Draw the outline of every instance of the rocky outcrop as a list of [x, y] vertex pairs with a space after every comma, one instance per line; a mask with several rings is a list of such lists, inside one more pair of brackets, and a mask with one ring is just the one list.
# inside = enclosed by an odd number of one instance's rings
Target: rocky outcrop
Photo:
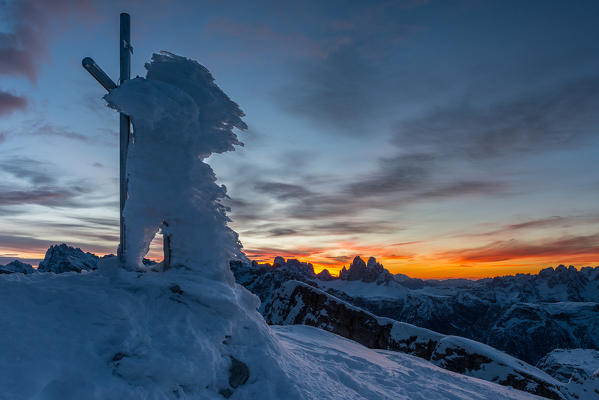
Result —
[[314, 326], [337, 334], [355, 341], [371, 348], [399, 351], [423, 358], [445, 369], [512, 387], [552, 399], [563, 399], [567, 398], [561, 391], [564, 385], [533, 366], [486, 345], [464, 338], [453, 336], [446, 336], [436, 332], [386, 318], [378, 317], [311, 286], [297, 281], [288, 281], [273, 295], [271, 303], [264, 315], [267, 322], [271, 324], [302, 324]]
[[84, 253], [81, 249], [68, 246], [65, 244], [51, 246], [47, 251], [44, 260], [39, 264], [38, 271], [43, 272], [52, 272], [56, 273], [73, 272], [79, 272], [92, 270], [96, 269], [99, 258], [95, 255], [90, 253]]
[[539, 361], [537, 367], [543, 370], [553, 377], [567, 385], [568, 391], [574, 398], [583, 399], [599, 398], [599, 351], [587, 349], [556, 349], [548, 354]]
[[367, 283], [374, 282], [380, 283], [387, 282], [393, 279], [392, 274], [384, 268], [382, 264], [378, 263], [374, 257], [370, 257], [366, 264], [359, 256], [356, 256], [350, 265], [349, 269], [344, 266], [339, 274], [341, 280], [356, 281], [362, 281]]
[[31, 274], [37, 271], [29, 264], [24, 263], [18, 260], [15, 260], [3, 266], [0, 265], [0, 274], [9, 274], [16, 273]]
[[285, 282], [291, 280], [298, 280], [315, 286], [318, 279], [314, 271], [312, 264], [304, 263], [292, 259], [286, 260], [281, 257], [275, 257], [273, 264], [260, 264], [254, 261], [249, 265], [237, 260], [230, 261], [230, 267], [237, 281], [251, 291], [259, 296], [261, 300], [259, 311], [264, 314], [265, 307], [270, 307], [272, 294]]
[[566, 383], [572, 380], [574, 381], [581, 382], [593, 375], [595, 371], [599, 370], [599, 351], [590, 349], [556, 349], [549, 353], [538, 362], [537, 367], [543, 370], [560, 381]]
[[333, 277], [327, 269], [323, 269], [321, 272], [316, 275], [317, 279], [321, 280], [322, 281], [331, 281], [337, 278]]

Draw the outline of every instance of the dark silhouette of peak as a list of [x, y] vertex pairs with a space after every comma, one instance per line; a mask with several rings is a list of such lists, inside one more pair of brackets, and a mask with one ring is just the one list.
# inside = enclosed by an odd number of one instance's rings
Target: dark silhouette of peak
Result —
[[378, 263], [374, 257], [369, 257], [367, 264], [358, 256], [356, 256], [348, 268], [344, 267], [343, 268], [340, 274], [340, 279], [345, 280], [352, 281], [375, 282], [379, 283], [386, 282], [393, 279], [392, 274], [384, 268], [382, 264]]

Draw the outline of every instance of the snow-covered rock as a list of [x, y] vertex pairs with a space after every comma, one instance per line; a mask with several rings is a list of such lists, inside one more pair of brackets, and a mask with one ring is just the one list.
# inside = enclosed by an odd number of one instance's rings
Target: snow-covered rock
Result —
[[592, 376], [595, 371], [599, 370], [599, 351], [590, 349], [556, 349], [549, 353], [538, 362], [537, 367], [545, 371], [557, 379], [566, 383], [572, 380], [580, 382]]
[[568, 391], [580, 399], [584, 399], [599, 398], [599, 351], [588, 349], [556, 349], [541, 359], [537, 365], [541, 369], [567, 385]]
[[259, 295], [261, 301], [260, 312], [264, 312], [264, 306], [270, 303], [272, 294], [285, 282], [289, 280], [299, 280], [316, 286], [317, 277], [314, 273], [313, 266], [310, 264], [295, 262], [292, 260], [287, 261], [282, 257], [275, 257], [273, 265], [267, 264], [259, 264], [254, 262], [250, 264], [239, 261], [231, 261], [230, 266], [231, 270], [235, 276], [236, 281], [244, 286], [254, 293]]
[[370, 348], [399, 351], [420, 357], [448, 370], [522, 390], [551, 399], [563, 399], [567, 398], [563, 384], [537, 368], [484, 344], [460, 337], [443, 335], [423, 328], [385, 318], [381, 318], [349, 304], [309, 285], [296, 281], [288, 281], [274, 294], [272, 303], [266, 305], [264, 314], [267, 322], [277, 325], [301, 324], [314, 326], [337, 334], [355, 341]]
[[0, 274], [7, 274], [16, 273], [31, 274], [37, 271], [29, 264], [24, 263], [18, 260], [15, 260], [4, 266], [0, 265]]
[[38, 271], [43, 272], [52, 272], [56, 273], [89, 271], [97, 268], [99, 257], [88, 252], [84, 253], [81, 249], [68, 246], [65, 244], [51, 246], [46, 252], [44, 260], [39, 263]]

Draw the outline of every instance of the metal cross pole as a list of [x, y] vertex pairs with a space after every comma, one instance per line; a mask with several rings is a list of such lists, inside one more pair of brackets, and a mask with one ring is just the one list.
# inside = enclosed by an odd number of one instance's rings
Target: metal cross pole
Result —
[[[120, 242], [118, 250], [118, 256], [123, 264], [125, 260], [126, 248], [125, 221], [123, 216], [123, 212], [127, 196], [127, 186], [126, 165], [128, 145], [130, 136], [130, 117], [122, 113], [120, 115]], [[132, 51], [132, 47], [130, 41], [130, 15], [127, 13], [120, 13], [120, 39], [119, 43], [120, 57], [120, 74], [119, 85], [130, 78], [130, 58]], [[108, 91], [118, 87], [110, 78], [89, 56], [82, 60], [82, 66]]]
[[[127, 196], [127, 189], [128, 185], [126, 171], [126, 165], [128, 146], [130, 135], [130, 117], [122, 113], [120, 115], [120, 235], [119, 256], [124, 264], [126, 251], [126, 237], [125, 222], [123, 213]], [[130, 64], [132, 47], [130, 43], [130, 15], [126, 13], [121, 13], [120, 16], [120, 80], [119, 85], [130, 79]]]

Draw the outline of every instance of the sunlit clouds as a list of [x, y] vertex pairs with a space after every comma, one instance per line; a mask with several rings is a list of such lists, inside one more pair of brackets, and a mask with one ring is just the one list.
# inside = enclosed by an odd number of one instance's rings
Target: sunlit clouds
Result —
[[[115, 253], [118, 240], [118, 116], [105, 108], [102, 97], [106, 93], [80, 66], [81, 57], [92, 56], [115, 81], [118, 75], [118, 14], [124, 10], [132, 15], [133, 75], [145, 75], [143, 65], [154, 51], [165, 49], [200, 61], [213, 72], [217, 82], [244, 110], [249, 129], [238, 136], [246, 145], [229, 154], [212, 156], [208, 160], [229, 195], [231, 227], [237, 231], [249, 258], [268, 263], [276, 256], [299, 259], [336, 272], [356, 255], [375, 257], [393, 272], [427, 278], [492, 276], [535, 271], [558, 264], [599, 265], [599, 183], [596, 150], [599, 145], [599, 27], [599, 5], [594, 1], [530, 3], [451, 1], [410, 1], [347, 3], [309, 1], [300, 3], [238, 2], [151, 1], [157, 6], [148, 8], [141, 2], [109, 3], [60, 1], [53, 7], [29, 1], [4, 5], [0, 26], [0, 140], [0, 264], [19, 257], [36, 265], [49, 245], [64, 242], [98, 254]], [[156, 238], [147, 257], [161, 259], [160, 237]]]

